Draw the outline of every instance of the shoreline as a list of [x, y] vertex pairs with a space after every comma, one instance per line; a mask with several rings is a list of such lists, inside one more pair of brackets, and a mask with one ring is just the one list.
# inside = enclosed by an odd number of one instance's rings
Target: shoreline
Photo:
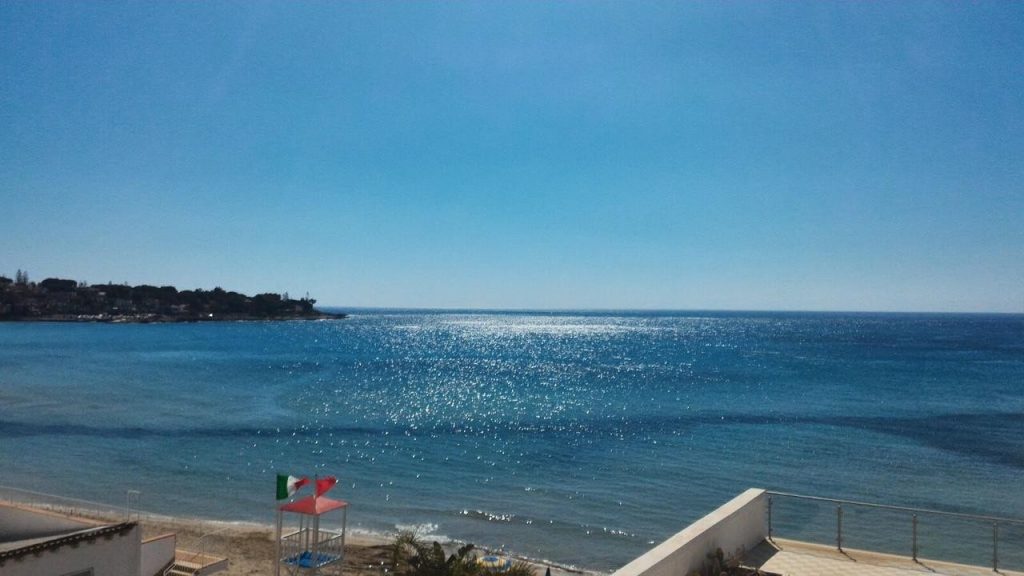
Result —
[[[229, 562], [228, 570], [218, 573], [227, 576], [259, 576], [272, 574], [275, 553], [274, 526], [267, 523], [166, 515], [136, 510], [130, 517], [130, 521], [137, 521], [141, 527], [143, 541], [175, 533], [177, 549], [227, 558]], [[397, 533], [391, 534], [350, 528], [346, 530], [344, 574], [381, 575], [391, 572], [392, 548]], [[513, 551], [495, 550], [481, 547], [473, 549], [480, 557], [493, 553], [528, 563], [534, 568], [535, 576], [544, 576], [547, 569], [551, 569], [551, 576], [605, 576], [610, 573], [584, 569], [517, 554]], [[125, 521], [125, 516], [114, 512], [52, 504], [3, 499], [6, 504], [46, 510], [88, 520], [106, 522]], [[449, 539], [439, 542], [449, 554], [467, 542]], [[424, 541], [434, 541], [429, 537], [424, 537]]]
[[[177, 534], [179, 548], [195, 551], [191, 546], [207, 533], [205, 551], [229, 558], [229, 569], [223, 573], [227, 576], [251, 576], [270, 573], [274, 551], [274, 526], [257, 522], [217, 520], [160, 516], [152, 516], [139, 518], [145, 539], [172, 532]], [[383, 574], [386, 568], [389, 573], [394, 535], [348, 528], [346, 535], [346, 554], [344, 572], [348, 574]], [[479, 557], [494, 552], [534, 566], [536, 576], [543, 576], [549, 567], [553, 576], [604, 576], [608, 573], [582, 569], [519, 555], [514, 552], [476, 548]], [[440, 542], [449, 553], [467, 542], [447, 540]]]

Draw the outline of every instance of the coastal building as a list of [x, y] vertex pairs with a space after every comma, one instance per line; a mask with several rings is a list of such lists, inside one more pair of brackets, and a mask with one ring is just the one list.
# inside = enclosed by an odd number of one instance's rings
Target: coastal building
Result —
[[[140, 528], [136, 522], [99, 523], [75, 518], [57, 513], [20, 506], [2, 505], [0, 509], [0, 572], [6, 576], [60, 575], [77, 576], [109, 575], [114, 576], [141, 576], [143, 546]], [[158, 547], [147, 546], [147, 560]], [[169, 556], [162, 564], [169, 564], [173, 559], [173, 547]], [[148, 576], [157, 573], [155, 568]]]
[[0, 504], [0, 575], [7, 576], [203, 576], [227, 569], [227, 560], [176, 549], [176, 534], [166, 534], [146, 539], [142, 538], [142, 529], [137, 521], [104, 522], [61, 512], [18, 504]]
[[[615, 572], [611, 576], [690, 576], [694, 574], [748, 574], [802, 576], [919, 576], [923, 574], [953, 576], [1024, 576], [1024, 572], [1008, 570], [1000, 562], [1000, 529], [1024, 529], [1024, 520], [957, 513], [781, 493], [752, 488], [742, 493]], [[984, 555], [991, 553], [991, 564], [984, 565], [927, 559], [920, 554], [919, 517], [937, 518], [932, 527], [958, 522], [970, 522], [983, 529], [983, 537], [972, 544], [987, 546]], [[851, 509], [876, 510], [886, 514], [902, 516], [905, 541], [888, 543], [907, 550], [906, 555], [848, 547], [849, 527], [844, 530], [844, 509], [848, 514]], [[775, 532], [780, 521], [775, 517], [779, 500], [800, 500], [824, 505], [830, 516], [832, 544], [780, 538]], [[959, 544], [969, 536], [968, 531], [955, 528], [949, 530], [944, 543], [930, 548], [942, 552], [953, 540]], [[883, 523], [867, 521], [860, 524], [861, 530], [881, 532]], [[1001, 543], [1005, 545], [1013, 541], [1004, 537]]]

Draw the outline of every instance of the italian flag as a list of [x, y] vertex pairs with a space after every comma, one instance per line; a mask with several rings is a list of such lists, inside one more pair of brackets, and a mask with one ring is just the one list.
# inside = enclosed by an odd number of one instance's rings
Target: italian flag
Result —
[[301, 478], [289, 475], [277, 474], [277, 499], [280, 500], [289, 498], [300, 488], [309, 483], [308, 478], [304, 477]]

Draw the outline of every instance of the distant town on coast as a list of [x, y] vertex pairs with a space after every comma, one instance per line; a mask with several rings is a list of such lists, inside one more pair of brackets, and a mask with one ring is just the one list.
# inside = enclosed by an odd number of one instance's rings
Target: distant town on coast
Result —
[[178, 290], [175, 286], [130, 285], [112, 283], [90, 285], [74, 280], [49, 277], [37, 283], [30, 281], [27, 272], [18, 269], [14, 279], [0, 275], [0, 321], [133, 322], [179, 322], [301, 319], [341, 319], [347, 315], [326, 313], [315, 308], [316, 300], [308, 297], [293, 300], [288, 294], [264, 293], [251, 296], [217, 287], [212, 290]]

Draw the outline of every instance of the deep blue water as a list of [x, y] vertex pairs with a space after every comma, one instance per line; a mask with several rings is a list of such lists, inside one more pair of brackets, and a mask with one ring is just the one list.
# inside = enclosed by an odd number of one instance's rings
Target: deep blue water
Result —
[[[127, 488], [141, 489], [144, 509], [174, 514], [272, 522], [274, 472], [339, 475], [336, 492], [351, 502], [350, 525], [382, 532], [406, 526], [582, 567], [609, 570], [619, 566], [748, 487], [1024, 518], [1024, 316], [753, 313], [510, 313], [365, 311], [343, 321], [158, 325], [0, 324], [0, 484], [118, 503]], [[819, 524], [824, 540], [835, 526], [831, 510], [779, 503], [774, 507], [779, 529], [797, 536]], [[984, 559], [992, 528], [965, 527], [955, 529], [966, 544], [949, 544], [938, 527], [923, 540], [932, 556], [954, 553]], [[902, 519], [859, 520], [851, 513], [848, 539], [875, 545], [884, 524], [903, 535]], [[1001, 554], [1012, 560], [1024, 547], [1024, 535], [1007, 529]]]

